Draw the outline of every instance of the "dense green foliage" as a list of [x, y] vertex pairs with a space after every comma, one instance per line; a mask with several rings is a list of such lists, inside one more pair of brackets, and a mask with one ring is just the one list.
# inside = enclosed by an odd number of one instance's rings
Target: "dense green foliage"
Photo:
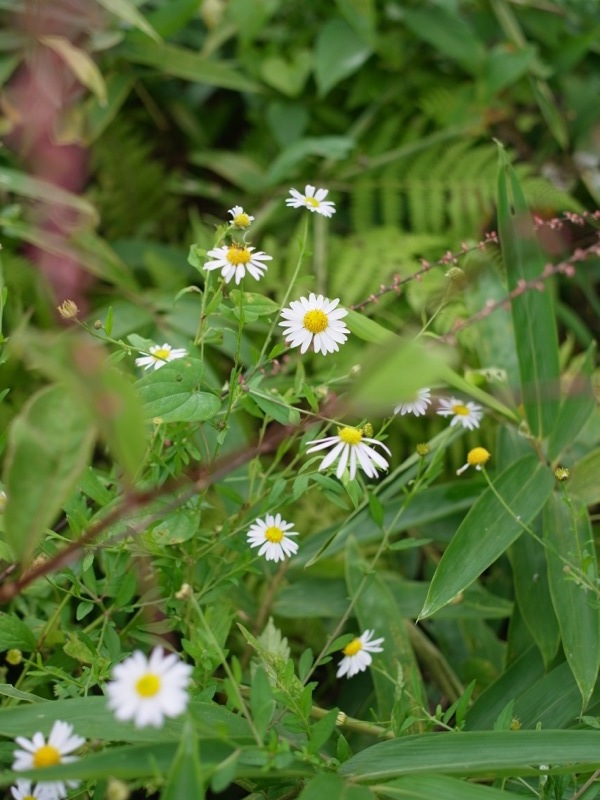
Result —
[[[600, 433], [594, 347], [600, 309], [600, 104], [600, 18], [596, 0], [307, 0], [55, 0], [0, 0], [3, 147], [0, 151], [0, 457], [0, 788], [14, 785], [13, 742], [66, 721], [87, 741], [74, 762], [33, 769], [29, 777], [81, 781], [68, 797], [229, 798], [484, 800], [514, 796], [593, 800], [600, 788], [600, 594], [595, 539], [600, 488]], [[157, 729], [116, 720], [104, 696], [116, 664], [159, 645], [193, 666], [188, 710]], [[281, 310], [311, 293], [339, 299], [350, 335], [334, 353], [302, 352], [281, 334]], [[326, 450], [307, 452], [314, 439], [341, 436], [370, 439], [390, 469], [321, 468]], [[276, 513], [292, 524], [298, 551], [274, 564], [247, 541], [250, 527]], [[247, 273], [240, 285], [204, 268], [218, 248], [249, 258], [248, 245], [272, 257], [259, 281]], [[365, 630], [384, 640], [368, 667], [349, 679], [336, 672]], [[337, 209], [331, 217], [286, 205], [291, 186], [308, 193], [308, 184], [326, 188]], [[434, 397], [421, 416], [393, 411], [426, 386]], [[164, 345], [186, 351], [173, 361], [156, 363], [151, 348]], [[250, 226], [232, 224], [234, 205], [255, 218]]]

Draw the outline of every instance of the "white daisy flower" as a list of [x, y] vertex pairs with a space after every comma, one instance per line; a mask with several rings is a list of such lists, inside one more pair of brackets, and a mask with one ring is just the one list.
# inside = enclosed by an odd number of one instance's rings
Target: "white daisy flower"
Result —
[[247, 537], [250, 547], [259, 547], [258, 556], [264, 555], [267, 561], [272, 560], [276, 562], [284, 560], [286, 556], [294, 555], [298, 549], [298, 543], [287, 537], [300, 535], [291, 529], [295, 526], [282, 519], [280, 513], [273, 516], [267, 513], [265, 520], [257, 519], [248, 530]]
[[247, 214], [241, 206], [235, 206], [227, 212], [232, 216], [231, 224], [232, 224], [238, 228], [243, 229], [248, 228], [255, 218]]
[[185, 711], [188, 703], [187, 686], [191, 677], [192, 667], [182, 662], [176, 654], [167, 654], [160, 648], [155, 648], [148, 659], [141, 651], [136, 651], [128, 658], [113, 669], [113, 680], [107, 684], [108, 706], [114, 712], [117, 719], [121, 721], [131, 720], [136, 727], [140, 728], [148, 726], [159, 728], [163, 726], [165, 717], [177, 717]]
[[17, 781], [16, 786], [11, 787], [11, 794], [15, 800], [54, 800], [58, 797], [55, 793], [48, 790], [47, 785], [39, 783], [33, 788], [31, 781], [22, 779]]
[[307, 443], [314, 446], [307, 448], [307, 453], [313, 453], [331, 447], [333, 448], [323, 459], [319, 467], [319, 471], [326, 469], [339, 457], [339, 461], [336, 471], [336, 477], [340, 480], [349, 463], [350, 479], [354, 480], [358, 464], [368, 477], [378, 477], [378, 469], [387, 470], [389, 466], [388, 461], [374, 449], [368, 446], [366, 442], [380, 446], [391, 456], [391, 451], [381, 442], [373, 438], [368, 438], [364, 436], [363, 430], [351, 427], [338, 428], [338, 435], [326, 437], [321, 440], [314, 440]]
[[337, 679], [345, 675], [349, 678], [360, 672], [365, 671], [372, 662], [372, 657], [369, 653], [382, 652], [383, 648], [380, 645], [384, 642], [384, 638], [374, 639], [370, 638], [374, 635], [374, 630], [366, 630], [361, 636], [356, 638], [343, 648], [344, 657], [340, 663], [336, 675]]
[[[70, 763], [76, 761], [77, 757], [70, 754], [85, 744], [85, 739], [73, 733], [73, 726], [66, 722], [56, 720], [53, 725], [47, 741], [41, 732], [36, 732], [31, 740], [19, 736], [14, 740], [22, 749], [15, 750], [13, 754], [14, 758], [12, 769], [16, 771], [28, 770]], [[51, 795], [58, 800], [66, 797], [67, 787], [75, 788], [79, 785], [79, 781], [51, 781], [38, 784], [47, 795]]]
[[253, 252], [256, 248], [232, 242], [231, 244], [222, 246], [208, 251], [207, 255], [213, 257], [214, 260], [207, 262], [203, 268], [208, 271], [218, 269], [227, 284], [233, 277], [238, 285], [247, 272], [258, 282], [269, 266], [261, 262], [272, 260], [272, 257], [260, 251]]
[[167, 363], [187, 356], [187, 351], [182, 348], [173, 348], [165, 342], [162, 346], [156, 345], [150, 347], [149, 350], [150, 355], [145, 355], [135, 359], [135, 364], [147, 370], [153, 367], [156, 371]]
[[328, 195], [328, 190], [322, 188], [318, 189], [310, 185], [306, 185], [304, 195], [294, 188], [290, 189], [290, 193], [292, 196], [286, 199], [286, 205], [293, 208], [306, 207], [312, 212], [316, 212], [326, 217], [331, 217], [335, 212], [335, 203], [324, 199]]
[[425, 415], [427, 411], [427, 407], [431, 404], [431, 390], [428, 388], [418, 389], [415, 397], [412, 401], [403, 403], [394, 407], [394, 415], [400, 413], [401, 415], [412, 414], [416, 416]]
[[471, 401], [465, 403], [458, 399], [452, 398], [450, 399], [440, 399], [440, 405], [437, 414], [447, 417], [452, 415], [451, 426], [460, 425], [467, 429], [472, 430], [478, 428], [483, 415], [483, 407]]
[[289, 346], [294, 347], [300, 346], [302, 354], [306, 352], [312, 344], [314, 352], [325, 354], [339, 350], [339, 344], [345, 343], [350, 332], [341, 319], [347, 315], [348, 311], [341, 307], [337, 308], [340, 299], [330, 300], [322, 295], [309, 294], [309, 298], [301, 297], [299, 301], [292, 301], [289, 308], [282, 309], [281, 314], [285, 321], [279, 323], [284, 329], [283, 334]]

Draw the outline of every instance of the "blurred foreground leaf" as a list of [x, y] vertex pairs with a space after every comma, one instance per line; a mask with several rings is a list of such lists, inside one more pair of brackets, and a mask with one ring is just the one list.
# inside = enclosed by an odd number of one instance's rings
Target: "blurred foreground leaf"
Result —
[[63, 504], [73, 490], [90, 458], [96, 430], [89, 413], [73, 395], [62, 387], [54, 386], [38, 392], [29, 402], [10, 427], [4, 477], [7, 495], [5, 514], [6, 538], [20, 561], [29, 561], [44, 531], [54, 522]]

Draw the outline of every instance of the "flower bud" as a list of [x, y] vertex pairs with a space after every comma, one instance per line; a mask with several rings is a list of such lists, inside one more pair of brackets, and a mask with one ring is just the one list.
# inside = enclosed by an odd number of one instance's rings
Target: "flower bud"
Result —
[[76, 318], [79, 312], [79, 310], [75, 302], [71, 300], [67, 299], [62, 304], [57, 307], [58, 312], [62, 319], [66, 320], [70, 320]]

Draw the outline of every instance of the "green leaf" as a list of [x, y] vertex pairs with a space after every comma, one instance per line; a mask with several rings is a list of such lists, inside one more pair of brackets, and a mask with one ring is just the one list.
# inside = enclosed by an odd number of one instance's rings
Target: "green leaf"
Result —
[[[74, 699], [45, 701], [28, 706], [8, 707], [0, 709], [0, 734], [11, 739], [18, 735], [30, 735], [39, 730], [46, 736], [56, 720], [63, 720], [72, 724], [78, 734], [90, 739], [136, 743], [146, 743], [156, 741], [157, 737], [162, 741], [177, 742], [181, 738], [185, 718], [168, 719], [158, 733], [150, 728], [138, 728], [131, 724], [117, 721], [109, 709], [105, 697], [88, 697]], [[235, 715], [224, 707], [213, 703], [191, 702], [187, 710], [192, 714], [197, 734], [203, 739], [218, 735], [247, 740], [250, 734], [247, 724], [243, 718]]]
[[547, 547], [548, 577], [553, 604], [560, 627], [565, 655], [580, 690], [584, 707], [588, 702], [595, 685], [600, 665], [600, 620], [598, 604], [590, 591], [579, 580], [578, 575], [583, 575], [592, 585], [597, 586], [597, 569], [594, 540], [588, 515], [585, 507], [575, 501], [562, 497], [552, 496], [544, 510], [544, 537]]
[[[516, 597], [524, 621], [544, 660], [545, 664], [549, 664], [555, 656], [560, 642], [560, 631], [557, 619], [553, 612], [547, 570], [546, 552], [543, 546], [529, 535], [523, 535], [515, 541], [509, 551]], [[533, 524], [536, 533], [541, 527], [536, 519]], [[540, 609], [544, 609], [544, 613], [540, 613]]]
[[[548, 285], [544, 285], [544, 291], [530, 289], [512, 298], [511, 305], [520, 375], [522, 399], [529, 426], [534, 436], [542, 438], [548, 435], [554, 427], [558, 411], [559, 364], [557, 334], [552, 300]], [[541, 278], [545, 262], [539, 247], [530, 214], [517, 177], [503, 148], [499, 146], [498, 204], [498, 219], [501, 248], [508, 281], [508, 288], [512, 293], [524, 281], [537, 280]]]
[[600, 502], [600, 448], [591, 452], [575, 464], [570, 478], [568, 484], [569, 490], [569, 494], [576, 498], [587, 505], [593, 505]]
[[574, 376], [559, 409], [555, 424], [548, 443], [548, 457], [552, 460], [558, 458], [564, 448], [568, 447], [576, 438], [596, 407], [596, 401], [591, 381], [594, 365], [595, 345], [591, 345], [580, 365], [580, 368]]
[[409, 29], [419, 38], [427, 42], [440, 53], [455, 61], [472, 74], [478, 74], [481, 69], [485, 56], [485, 48], [471, 25], [463, 16], [440, 7], [436, 7], [434, 14], [429, 9], [421, 8], [403, 8], [403, 19]]
[[307, 50], [302, 49], [294, 53], [287, 59], [279, 55], [273, 55], [262, 60], [260, 67], [260, 73], [265, 83], [289, 97], [295, 97], [300, 94], [310, 74], [312, 67], [312, 54]]
[[423, 734], [378, 743], [360, 752], [341, 765], [339, 774], [353, 779], [358, 782], [371, 783], [390, 780], [403, 775], [445, 773], [472, 778], [476, 776], [529, 775], [540, 775], [539, 764], [551, 764], [554, 773], [592, 772], [600, 767], [600, 753], [598, 749], [598, 734], [594, 731], [565, 731], [543, 730], [538, 731], [487, 731]]
[[315, 754], [326, 744], [336, 727], [338, 712], [338, 708], [333, 708], [323, 717], [311, 726], [309, 742], [307, 748], [310, 753]]
[[[280, 305], [268, 297], [261, 294], [250, 292], [241, 292], [236, 289], [229, 292], [233, 303], [233, 311], [236, 317], [239, 318], [240, 295], [243, 295], [243, 313], [246, 322], [253, 322], [261, 316], [269, 315], [279, 311]], [[208, 308], [206, 314], [211, 313]]]
[[254, 92], [262, 90], [260, 85], [249, 79], [224, 62], [210, 60], [199, 53], [179, 46], [136, 41], [132, 38], [124, 41], [119, 50], [123, 57], [135, 63], [157, 68], [161, 74], [178, 78], [196, 83], [231, 89], [240, 92]]
[[298, 800], [331, 800], [375, 800], [375, 797], [369, 789], [348, 783], [337, 775], [333, 774], [321, 774], [309, 781], [298, 797]]
[[272, 695], [271, 688], [266, 672], [262, 667], [258, 666], [254, 672], [250, 689], [250, 708], [255, 727], [260, 736], [263, 738], [272, 719], [275, 708], [275, 701]]
[[368, 564], [361, 558], [355, 538], [349, 537], [346, 552], [346, 580], [349, 597], [356, 598], [354, 609], [361, 631], [374, 626], [375, 638], [384, 637], [383, 652], [373, 654], [373, 660], [382, 670], [371, 669], [371, 674], [377, 699], [379, 719], [391, 719], [394, 732], [399, 733], [402, 724], [407, 716], [419, 716], [426, 703], [426, 694], [421, 675], [403, 618], [394, 612], [397, 608], [394, 596], [377, 572], [370, 574], [359, 595], [359, 589], [368, 571]]
[[161, 42], [161, 38], [143, 15], [139, 12], [134, 4], [131, 0], [97, 0], [102, 6], [125, 22], [137, 28], [157, 42]]
[[0, 651], [12, 649], [18, 649], [27, 652], [33, 652], [36, 648], [36, 638], [28, 626], [18, 618], [12, 614], [0, 613]]
[[41, 390], [26, 404], [21, 414], [13, 422], [8, 433], [8, 448], [4, 472], [7, 500], [5, 510], [5, 537], [19, 559], [28, 562], [45, 530], [52, 524], [85, 468], [90, 458], [95, 435], [95, 427], [86, 408], [70, 393], [61, 387], [55, 386]]
[[506, 800], [510, 797], [510, 793], [485, 785], [476, 784], [454, 778], [447, 775], [420, 775], [400, 778], [386, 783], [384, 793], [386, 797], [402, 800]]
[[529, 524], [537, 515], [552, 492], [554, 482], [553, 473], [532, 454], [522, 458], [505, 470], [494, 482], [493, 487], [485, 490], [465, 518], [454, 535], [437, 567], [420, 618], [430, 616], [448, 603], [482, 574], [523, 532], [523, 525]]
[[10, 192], [54, 205], [60, 205], [70, 208], [88, 218], [93, 222], [97, 222], [98, 214], [96, 210], [89, 202], [78, 195], [69, 192], [43, 180], [31, 177], [16, 170], [0, 166], [0, 186], [5, 191]]
[[340, 160], [347, 157], [355, 145], [355, 141], [347, 136], [323, 136], [319, 137], [305, 137], [294, 142], [284, 149], [272, 162], [267, 171], [265, 181], [268, 186], [275, 185], [294, 174], [296, 167], [311, 156], [329, 159]]
[[165, 786], [161, 795], [161, 800], [181, 800], [181, 798], [194, 798], [194, 800], [203, 800], [205, 796], [203, 779], [197, 739], [193, 726], [187, 721], [184, 727], [180, 743], [167, 778]]
[[320, 97], [324, 96], [342, 80], [356, 72], [369, 57], [372, 51], [370, 47], [347, 23], [340, 19], [332, 19], [324, 25], [320, 27], [315, 46], [315, 76]]
[[271, 399], [256, 391], [252, 390], [248, 393], [265, 414], [284, 425], [297, 425], [300, 421], [300, 415], [298, 411], [286, 403], [275, 394]]
[[352, 388], [351, 398], [354, 404], [368, 413], [390, 413], [397, 403], [410, 400], [420, 388], [438, 382], [446, 366], [444, 360], [445, 354], [441, 349], [427, 348], [417, 343], [403, 340], [393, 334], [386, 339], [383, 345], [369, 347], [361, 359], [361, 367], [360, 378]]
[[200, 391], [201, 381], [204, 371], [204, 365], [199, 359], [183, 358], [169, 363], [145, 376], [136, 382], [135, 387], [143, 404], [144, 415], [146, 419], [160, 418], [164, 422], [180, 422], [205, 421], [212, 418], [220, 411], [221, 400], [214, 394]]

